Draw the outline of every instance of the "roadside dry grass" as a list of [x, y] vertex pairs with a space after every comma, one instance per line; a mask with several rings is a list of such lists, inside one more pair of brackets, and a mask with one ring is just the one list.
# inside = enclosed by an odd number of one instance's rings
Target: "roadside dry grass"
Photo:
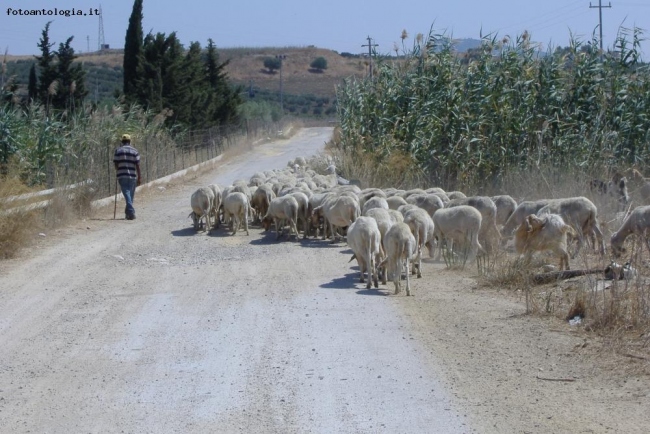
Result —
[[[12, 258], [37, 235], [39, 227], [39, 211], [21, 211], [9, 214], [5, 212], [9, 207], [0, 201], [0, 259], [7, 259]], [[0, 178], [0, 199], [30, 192], [30, 189], [21, 182], [18, 177], [8, 174]]]

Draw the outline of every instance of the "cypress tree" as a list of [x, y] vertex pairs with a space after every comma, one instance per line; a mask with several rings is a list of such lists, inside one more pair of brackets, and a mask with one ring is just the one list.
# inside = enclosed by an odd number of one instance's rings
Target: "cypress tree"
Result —
[[50, 20], [45, 26], [42, 32], [42, 36], [37, 45], [41, 52], [41, 56], [35, 56], [40, 72], [40, 79], [38, 85], [38, 98], [41, 103], [46, 103], [49, 99], [48, 91], [50, 87], [56, 79], [57, 74], [54, 64], [54, 54], [51, 50], [55, 43], [50, 43], [49, 34], [49, 29], [51, 22]]
[[70, 36], [64, 43], [59, 44], [59, 48], [56, 54], [57, 60], [56, 67], [58, 86], [57, 94], [53, 96], [52, 101], [54, 107], [58, 109], [68, 109], [72, 111], [76, 107], [80, 107], [83, 100], [87, 93], [85, 89], [85, 72], [80, 64], [73, 65], [73, 61], [79, 56], [75, 55], [73, 47], [69, 46], [74, 37]]
[[38, 87], [36, 71], [36, 66], [34, 62], [30, 69], [29, 75], [28, 88], [28, 102], [33, 102], [37, 101], [38, 95]]
[[240, 93], [243, 88], [232, 88], [228, 81], [227, 74], [224, 69], [229, 63], [228, 59], [224, 63], [219, 63], [219, 58], [213, 40], [209, 38], [207, 48], [205, 64], [206, 77], [210, 90], [211, 95], [210, 102], [210, 108], [205, 112], [209, 118], [207, 121], [213, 125], [226, 124], [237, 120], [237, 108], [241, 103]]
[[138, 99], [137, 93], [138, 83], [138, 72], [142, 69], [143, 39], [142, 21], [143, 17], [142, 11], [143, 5], [143, 0], [135, 0], [133, 6], [132, 13], [129, 20], [129, 25], [127, 29], [125, 41], [123, 63], [124, 78], [123, 85], [123, 91], [124, 95], [128, 101], [133, 101]]

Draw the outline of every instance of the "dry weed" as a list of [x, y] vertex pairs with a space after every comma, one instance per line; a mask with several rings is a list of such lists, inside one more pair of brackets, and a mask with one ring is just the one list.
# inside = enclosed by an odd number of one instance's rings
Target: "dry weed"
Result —
[[[39, 211], [19, 211], [7, 213], [8, 206], [0, 202], [0, 259], [7, 259], [15, 257], [19, 250], [28, 245], [33, 240], [35, 235], [38, 231], [39, 225]], [[0, 198], [6, 198], [17, 195], [26, 193], [30, 191], [28, 187], [21, 183], [17, 177], [8, 175], [0, 178]]]

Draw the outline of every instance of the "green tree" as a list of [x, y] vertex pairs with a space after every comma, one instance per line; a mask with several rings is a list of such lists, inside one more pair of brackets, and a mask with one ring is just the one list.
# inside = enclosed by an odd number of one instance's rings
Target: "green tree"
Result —
[[51, 88], [56, 86], [54, 83], [56, 79], [56, 69], [54, 65], [55, 54], [51, 49], [55, 43], [51, 43], [49, 37], [49, 29], [52, 21], [46, 23], [45, 27], [42, 31], [42, 36], [37, 45], [41, 52], [41, 56], [36, 56], [40, 74], [40, 79], [38, 85], [38, 98], [41, 103], [45, 103], [48, 108], [49, 95]]
[[78, 62], [75, 66], [73, 63], [78, 56], [75, 55], [74, 50], [70, 44], [73, 39], [73, 35], [67, 39], [65, 43], [60, 43], [59, 48], [56, 52], [56, 79], [58, 83], [57, 93], [52, 96], [52, 101], [53, 107], [61, 110], [66, 109], [74, 111], [76, 107], [81, 107], [83, 100], [87, 94], [85, 87], [85, 72]]
[[281, 59], [272, 57], [268, 57], [263, 60], [264, 67], [268, 69], [270, 73], [274, 73], [275, 70], [279, 70], [281, 67]]
[[143, 0], [135, 0], [127, 29], [125, 40], [123, 63], [124, 76], [123, 85], [123, 92], [127, 101], [133, 101], [137, 99], [138, 74], [142, 67], [143, 41], [143, 36], [142, 23], [143, 15], [142, 11], [143, 5]]
[[211, 100], [209, 101], [210, 107], [209, 114], [209, 118], [212, 124], [225, 124], [233, 122], [238, 118], [238, 107], [242, 102], [240, 97], [241, 89], [237, 88], [233, 89], [229, 83], [225, 69], [229, 62], [228, 60], [222, 63], [219, 62], [219, 58], [213, 40], [209, 39], [208, 41], [206, 61], [206, 77], [209, 87]]
[[327, 60], [323, 57], [318, 57], [311, 62], [310, 67], [319, 71], [321, 71], [327, 69], [328, 65], [327, 64]]
[[38, 85], [36, 71], [36, 65], [34, 62], [31, 67], [29, 72], [28, 91], [28, 102], [32, 102], [37, 101], [38, 95]]

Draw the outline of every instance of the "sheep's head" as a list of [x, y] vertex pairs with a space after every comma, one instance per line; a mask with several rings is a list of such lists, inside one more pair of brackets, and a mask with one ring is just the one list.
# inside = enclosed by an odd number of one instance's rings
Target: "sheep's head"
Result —
[[622, 246], [620, 246], [612, 243], [611, 247], [612, 249], [612, 255], [617, 258], [626, 253], [628, 251]]
[[268, 231], [273, 223], [273, 219], [270, 217], [266, 216], [261, 220], [261, 224], [264, 229], [264, 231]]
[[320, 221], [321, 207], [316, 207], [318, 208], [314, 208], [310, 216], [312, 225], [317, 226], [319, 225]]
[[546, 223], [545, 219], [536, 216], [536, 215], [532, 214], [526, 217], [527, 230], [528, 232], [532, 232], [540, 230], [544, 225]]

